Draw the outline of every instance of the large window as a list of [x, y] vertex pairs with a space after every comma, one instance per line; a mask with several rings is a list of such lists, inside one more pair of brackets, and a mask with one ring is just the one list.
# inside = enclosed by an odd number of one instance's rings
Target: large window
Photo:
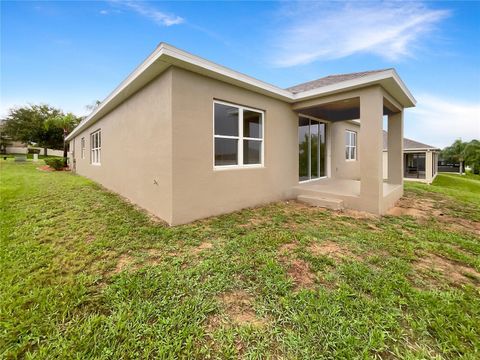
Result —
[[216, 101], [214, 103], [214, 166], [217, 168], [242, 167], [257, 167], [263, 165], [263, 133], [264, 113], [261, 111]]
[[101, 130], [99, 130], [91, 134], [90, 145], [91, 143], [91, 164], [98, 165], [102, 164], [101, 163]]
[[81, 158], [84, 159], [85, 157], [85, 139], [83, 136], [81, 139]]
[[357, 133], [353, 131], [347, 130], [346, 130], [345, 134], [346, 154], [346, 160], [356, 160], [357, 158]]

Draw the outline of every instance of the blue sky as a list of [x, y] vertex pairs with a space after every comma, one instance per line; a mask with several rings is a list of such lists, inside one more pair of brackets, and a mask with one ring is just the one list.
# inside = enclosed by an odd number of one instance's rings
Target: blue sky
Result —
[[9, 106], [45, 102], [80, 115], [88, 113], [85, 106], [106, 97], [160, 42], [164, 41], [197, 55], [278, 86], [285, 87], [331, 74], [395, 67], [418, 101], [418, 107], [405, 111], [405, 136], [430, 144], [443, 147], [460, 137], [465, 140], [480, 138], [480, 2], [399, 2], [178, 2], [113, 1], [99, 2], [25, 2], [1, 1], [1, 95], [0, 114], [4, 116]]

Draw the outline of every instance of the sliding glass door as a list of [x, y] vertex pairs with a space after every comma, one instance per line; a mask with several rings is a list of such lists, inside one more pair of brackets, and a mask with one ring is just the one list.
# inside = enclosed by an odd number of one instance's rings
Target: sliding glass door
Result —
[[325, 124], [321, 122], [303, 117], [299, 117], [298, 133], [299, 139], [299, 181], [305, 181], [315, 179], [326, 176], [326, 148], [325, 144], [326, 140], [325, 133]]

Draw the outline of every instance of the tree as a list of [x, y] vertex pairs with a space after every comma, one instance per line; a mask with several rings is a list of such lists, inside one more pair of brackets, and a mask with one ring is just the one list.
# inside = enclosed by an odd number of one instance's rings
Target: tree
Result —
[[63, 133], [62, 129], [54, 127], [46, 127], [46, 120], [64, 113], [61, 110], [45, 104], [38, 105], [29, 105], [21, 107], [15, 107], [10, 109], [6, 117], [2, 119], [3, 128], [5, 135], [9, 137], [13, 140], [20, 141], [27, 144], [36, 143], [40, 146], [45, 148], [45, 156], [46, 154], [46, 148], [61, 149], [63, 144]]
[[67, 153], [68, 147], [65, 139], [70, 132], [77, 126], [81, 119], [73, 114], [68, 112], [66, 115], [62, 114], [57, 115], [47, 119], [45, 123], [47, 130], [51, 128], [56, 129], [61, 129], [63, 133], [63, 150], [64, 166], [67, 166]]
[[464, 151], [465, 164], [471, 167], [472, 168], [472, 172], [476, 174], [480, 173], [480, 141], [475, 139], [466, 144]]
[[96, 100], [91, 104], [85, 106], [85, 107], [88, 111], [93, 112], [101, 103], [101, 101], [100, 100]]
[[463, 172], [465, 159], [465, 150], [467, 143], [461, 141], [461, 139], [457, 139], [452, 145], [447, 147], [442, 150], [441, 154], [442, 158], [448, 161], [456, 162], [460, 163], [460, 174], [464, 173]]

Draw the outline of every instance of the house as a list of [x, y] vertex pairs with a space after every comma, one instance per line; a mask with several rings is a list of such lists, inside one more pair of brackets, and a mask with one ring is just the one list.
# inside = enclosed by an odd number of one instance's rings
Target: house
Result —
[[[405, 137], [403, 142], [404, 154], [403, 158], [404, 170], [404, 179], [407, 180], [424, 182], [429, 183], [433, 182], [438, 172], [438, 158], [440, 151], [440, 149], [433, 146], [421, 143], [417, 141], [406, 138]], [[385, 179], [389, 176], [385, 170], [388, 166], [388, 135], [385, 130], [383, 134], [384, 148], [383, 156], [384, 170], [384, 177]]]
[[[186, 223], [194, 220], [275, 201], [297, 198], [302, 201], [321, 206], [358, 209], [378, 214], [384, 214], [403, 195], [403, 109], [415, 106], [416, 101], [394, 69], [390, 69], [329, 76], [286, 89], [280, 88], [193, 55], [162, 42], [149, 57], [124, 80], [102, 103], [69, 134], [71, 163], [74, 171], [95, 181], [127, 198], [172, 225]], [[387, 181], [383, 179], [383, 116], [388, 116], [388, 158]], [[350, 130], [351, 119], [359, 119], [361, 131]]]

